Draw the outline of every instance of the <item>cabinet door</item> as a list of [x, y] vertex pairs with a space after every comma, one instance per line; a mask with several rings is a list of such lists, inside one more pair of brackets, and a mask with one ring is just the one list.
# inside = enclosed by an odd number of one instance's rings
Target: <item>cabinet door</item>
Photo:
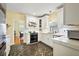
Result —
[[57, 20], [58, 28], [59, 28], [63, 27], [64, 23], [64, 19], [63, 14], [64, 16], [63, 12], [64, 14], [64, 8], [60, 8], [59, 10], [58, 8], [58, 15]]
[[53, 34], [47, 33], [42, 33], [41, 36], [41, 41], [48, 45], [48, 46], [53, 47], [53, 40], [51, 39], [52, 35]]
[[5, 23], [6, 19], [5, 21], [5, 16], [1, 9], [0, 10], [0, 23]]
[[49, 43], [48, 39], [48, 35], [45, 33], [41, 33], [41, 41], [48, 45]]
[[64, 14], [65, 24], [67, 25], [71, 24], [75, 25], [79, 25], [79, 3], [68, 3], [64, 5]]
[[54, 57], [55, 56], [79, 56], [79, 51], [76, 50], [72, 48], [68, 47], [55, 43], [54, 43], [53, 47], [54, 45], [53, 50]]
[[48, 44], [49, 46], [53, 48], [53, 41], [50, 37], [49, 39], [47, 39], [49, 43]]

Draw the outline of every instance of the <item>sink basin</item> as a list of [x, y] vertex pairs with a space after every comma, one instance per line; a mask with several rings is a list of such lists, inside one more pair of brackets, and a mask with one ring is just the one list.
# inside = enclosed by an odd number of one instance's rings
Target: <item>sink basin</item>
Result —
[[53, 38], [64, 36], [62, 35], [53, 35]]

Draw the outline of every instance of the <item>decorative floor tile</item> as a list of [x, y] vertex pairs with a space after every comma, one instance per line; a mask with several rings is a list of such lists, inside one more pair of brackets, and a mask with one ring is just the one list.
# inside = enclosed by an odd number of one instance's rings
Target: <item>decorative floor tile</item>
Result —
[[45, 44], [41, 42], [37, 42], [37, 43], [26, 45], [27, 44], [17, 45], [12, 45], [11, 48], [9, 55], [10, 56], [53, 56], [53, 48], [52, 48]]

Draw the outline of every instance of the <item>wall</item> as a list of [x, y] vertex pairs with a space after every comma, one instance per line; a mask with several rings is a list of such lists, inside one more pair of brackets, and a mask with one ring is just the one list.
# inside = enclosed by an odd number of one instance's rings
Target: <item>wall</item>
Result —
[[63, 14], [64, 16], [63, 12], [64, 14], [63, 6], [62, 8], [53, 10], [50, 14], [49, 17], [49, 24], [50, 32], [54, 33], [54, 31], [59, 32], [59, 29], [63, 28], [64, 22], [64, 18]]
[[53, 10], [50, 14], [48, 20], [49, 18], [49, 28], [51, 33], [54, 33], [56, 31], [57, 33], [58, 29], [58, 20], [59, 22], [58, 15], [59, 17], [58, 12], [59, 14], [58, 10]]
[[7, 18], [6, 22], [9, 26], [7, 29], [7, 35], [9, 35], [10, 39], [10, 45], [14, 44], [14, 28], [16, 28], [16, 32], [18, 36], [19, 34], [18, 35], [19, 32], [19, 26], [13, 26], [16, 24], [14, 23], [15, 21], [19, 23], [22, 22], [22, 24], [25, 24], [25, 17], [26, 19], [25, 14], [23, 14], [15, 12], [8, 10], [6, 12], [6, 20]]

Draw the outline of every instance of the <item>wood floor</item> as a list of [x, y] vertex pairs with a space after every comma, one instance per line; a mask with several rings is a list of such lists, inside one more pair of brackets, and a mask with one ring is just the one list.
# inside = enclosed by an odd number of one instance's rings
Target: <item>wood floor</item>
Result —
[[22, 41], [19, 37], [14, 37], [14, 42], [17, 46], [18, 45], [23, 43], [23, 39]]
[[9, 56], [53, 56], [53, 48], [52, 48], [45, 44], [41, 42], [37, 42], [37, 43], [27, 45], [27, 44], [16, 45], [12, 45], [10, 51]]

